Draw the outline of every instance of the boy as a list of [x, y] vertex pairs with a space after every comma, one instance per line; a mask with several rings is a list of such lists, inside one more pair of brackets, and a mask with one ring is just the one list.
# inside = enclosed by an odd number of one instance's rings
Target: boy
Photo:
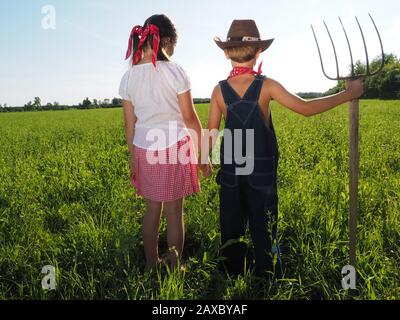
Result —
[[[209, 113], [208, 130], [219, 129], [222, 115], [225, 120], [224, 137], [221, 144], [221, 168], [217, 176], [217, 182], [220, 186], [220, 223], [222, 246], [221, 255], [225, 257], [224, 264], [228, 272], [235, 275], [243, 272], [246, 252], [246, 245], [239, 240], [244, 237], [248, 222], [254, 248], [257, 276], [266, 277], [273, 271], [272, 246], [273, 240], [276, 236], [276, 228], [278, 213], [277, 171], [279, 154], [277, 141], [272, 121], [269, 103], [272, 99], [295, 112], [307, 116], [312, 116], [359, 97], [363, 92], [362, 79], [348, 82], [346, 90], [332, 96], [306, 101], [290, 93], [278, 82], [261, 75], [261, 67], [256, 73], [253, 69], [260, 54], [272, 44], [273, 40], [261, 40], [256, 23], [252, 20], [234, 20], [230, 28], [226, 41], [215, 38], [215, 42], [224, 52], [226, 57], [231, 61], [233, 69], [228, 79], [220, 82], [213, 91]], [[215, 141], [215, 135], [209, 141], [210, 147]], [[247, 151], [243, 159], [243, 150]]]

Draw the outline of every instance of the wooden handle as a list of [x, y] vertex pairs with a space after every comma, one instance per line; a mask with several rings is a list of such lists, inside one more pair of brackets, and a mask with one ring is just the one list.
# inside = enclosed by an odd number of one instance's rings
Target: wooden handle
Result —
[[356, 268], [356, 234], [357, 222], [358, 200], [358, 186], [359, 164], [359, 149], [358, 145], [359, 137], [359, 100], [357, 99], [350, 102], [349, 117], [350, 115], [350, 184], [349, 188], [350, 194], [350, 204], [349, 234], [350, 260], [350, 264]]

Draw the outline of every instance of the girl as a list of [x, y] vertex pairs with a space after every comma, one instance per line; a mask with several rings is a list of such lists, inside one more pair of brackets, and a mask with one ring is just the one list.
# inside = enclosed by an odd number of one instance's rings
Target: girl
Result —
[[[252, 71], [261, 53], [269, 47], [274, 39], [262, 40], [254, 20], [234, 20], [225, 41], [215, 38], [216, 44], [224, 51], [225, 55], [231, 62], [233, 68], [227, 80], [223, 80], [216, 86], [212, 95], [208, 126], [209, 130], [219, 129], [222, 116], [226, 119], [225, 126], [224, 139], [221, 145], [221, 169], [218, 174], [217, 181], [220, 185], [220, 218], [221, 236], [223, 244], [229, 242], [234, 244], [225, 247], [221, 254], [226, 257], [225, 266], [230, 273], [237, 274], [243, 272], [246, 245], [239, 241], [233, 242], [244, 236], [248, 223], [254, 247], [256, 267], [256, 274], [263, 277], [273, 270], [272, 256], [271, 255], [273, 242], [276, 238], [276, 223], [278, 215], [277, 172], [279, 154], [277, 141], [273, 125], [269, 104], [272, 99], [295, 112], [305, 116], [310, 116], [324, 112], [334, 107], [361, 96], [363, 92], [362, 79], [349, 82], [346, 90], [335, 95], [314, 100], [306, 101], [290, 93], [277, 81], [261, 76], [261, 70]], [[240, 173], [244, 165], [235, 158], [237, 153], [241, 155], [243, 149], [249, 152], [246, 156], [246, 163], [252, 170], [244, 174]], [[252, 141], [248, 142], [246, 135], [249, 130], [253, 132]], [[211, 137], [210, 146], [215, 142], [215, 137]], [[281, 273], [281, 267], [276, 270]]]
[[193, 104], [189, 77], [180, 66], [170, 61], [177, 41], [177, 32], [172, 22], [164, 15], [153, 15], [145, 21], [143, 27], [135, 26], [130, 35], [126, 59], [132, 58], [132, 66], [125, 74], [122, 79], [119, 92], [123, 100], [126, 139], [130, 153], [131, 183], [136, 189], [137, 193], [145, 198], [147, 207], [143, 222], [143, 237], [147, 271], [161, 263], [158, 250], [159, 225], [163, 208], [167, 219], [167, 235], [169, 251], [167, 258], [171, 268], [175, 267], [182, 253], [184, 242], [183, 198], [200, 191], [194, 143], [189, 131], [193, 132], [199, 151], [202, 140], [202, 128]]

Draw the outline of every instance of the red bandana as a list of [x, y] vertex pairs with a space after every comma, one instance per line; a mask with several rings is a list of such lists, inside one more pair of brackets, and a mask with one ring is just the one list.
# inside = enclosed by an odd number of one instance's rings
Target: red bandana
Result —
[[145, 29], [140, 26], [136, 26], [132, 29], [129, 40], [125, 59], [128, 59], [132, 55], [133, 49], [133, 39], [136, 34], [139, 36], [140, 40], [136, 53], [135, 53], [132, 61], [132, 65], [136, 65], [141, 58], [142, 52], [142, 47], [147, 38], [149, 34], [154, 36], [153, 37], [152, 49], [153, 47], [152, 62], [155, 68], [156, 65], [157, 57], [160, 41], [159, 28], [153, 24], [149, 24]]
[[244, 67], [234, 67], [230, 73], [228, 79], [245, 74], [260, 75], [262, 74], [262, 66], [263, 62], [261, 62], [258, 68], [258, 71], [254, 71], [252, 68]]

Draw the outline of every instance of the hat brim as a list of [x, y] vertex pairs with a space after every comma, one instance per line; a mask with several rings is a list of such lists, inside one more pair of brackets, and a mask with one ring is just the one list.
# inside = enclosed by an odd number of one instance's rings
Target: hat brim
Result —
[[218, 47], [225, 51], [226, 48], [237, 47], [248, 47], [248, 46], [260, 48], [263, 51], [267, 50], [271, 45], [273, 43], [274, 39], [263, 40], [255, 41], [225, 41], [227, 42], [222, 41], [219, 37], [215, 37], [214, 40]]

